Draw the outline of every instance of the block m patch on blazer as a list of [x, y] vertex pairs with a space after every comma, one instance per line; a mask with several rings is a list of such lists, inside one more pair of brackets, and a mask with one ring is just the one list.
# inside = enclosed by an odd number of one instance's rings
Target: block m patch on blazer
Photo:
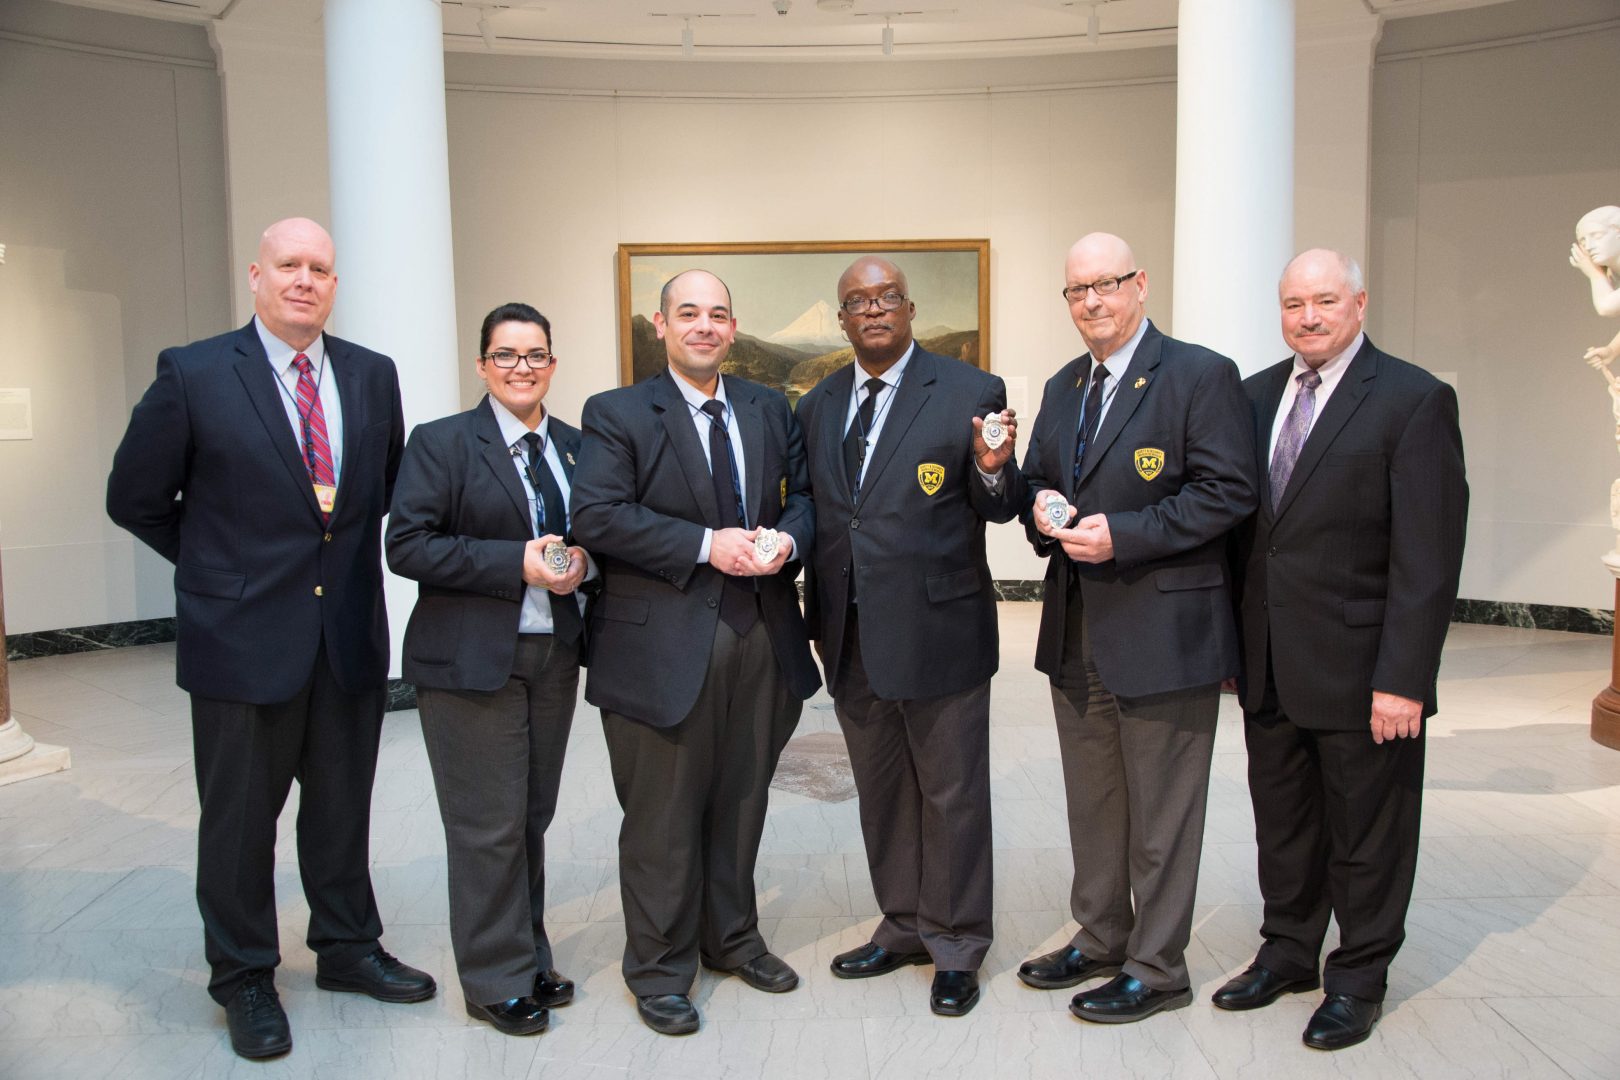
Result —
[[939, 490], [945, 480], [945, 470], [943, 466], [935, 463], [923, 463], [918, 466], [917, 471], [918, 482], [925, 495], [932, 496]]
[[1159, 475], [1164, 465], [1164, 451], [1158, 448], [1147, 447], [1137, 449], [1134, 453], [1135, 468], [1141, 477], [1146, 481], [1151, 481]]

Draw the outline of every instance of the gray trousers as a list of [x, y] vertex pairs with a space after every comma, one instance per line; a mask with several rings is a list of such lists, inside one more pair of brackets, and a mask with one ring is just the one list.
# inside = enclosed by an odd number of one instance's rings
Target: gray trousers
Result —
[[557, 644], [551, 635], [519, 635], [511, 678], [495, 692], [419, 688], [418, 699], [424, 738], [446, 836], [451, 940], [464, 997], [483, 1006], [532, 994], [536, 974], [555, 966], [543, 919], [545, 903], [544, 834], [553, 817], [576, 698], [579, 668], [577, 644]]
[[938, 969], [977, 971], [992, 941], [993, 871], [988, 742], [989, 682], [962, 692], [931, 698], [895, 701], [880, 699], [871, 690], [860, 654], [856, 615], [852, 608], [847, 625], [844, 663], [834, 707], [848, 748], [859, 799], [859, 814], [874, 891], [883, 917], [871, 940], [886, 949], [903, 952], [927, 951]]
[[1209, 773], [1219, 704], [1219, 685], [1129, 699], [1109, 693], [1098, 677], [1076, 603], [1071, 603], [1066, 656], [1051, 690], [1062, 761], [1074, 871], [1070, 911], [1080, 927], [1071, 944], [1089, 957], [1123, 964], [1123, 972], [1155, 990], [1179, 990], [1190, 985], [1184, 954], [1190, 935], [1204, 827]]
[[626, 934], [623, 974], [635, 996], [689, 993], [700, 961], [721, 969], [733, 968], [769, 951], [759, 931], [754, 871], [768, 805], [769, 787], [780, 754], [797, 724], [803, 703], [787, 689], [762, 620], [741, 638], [722, 619], [717, 624], [704, 684], [690, 713], [673, 727], [658, 728], [610, 711], [602, 713], [614, 784], [624, 816], [619, 839], [619, 866]]

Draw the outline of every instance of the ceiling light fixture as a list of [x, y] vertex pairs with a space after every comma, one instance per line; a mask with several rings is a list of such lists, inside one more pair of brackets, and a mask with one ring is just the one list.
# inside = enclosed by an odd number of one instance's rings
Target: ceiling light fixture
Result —
[[894, 34], [892, 25], [886, 20], [882, 33], [882, 51], [885, 56], [892, 56], [894, 49]]
[[689, 17], [684, 22], [681, 38], [681, 48], [683, 56], [690, 57], [695, 56], [695, 47], [694, 34]]
[[1099, 44], [1100, 36], [1100, 19], [1098, 9], [1099, 5], [1094, 3], [1090, 6], [1087, 23], [1087, 35], [1089, 44], [1095, 46]]

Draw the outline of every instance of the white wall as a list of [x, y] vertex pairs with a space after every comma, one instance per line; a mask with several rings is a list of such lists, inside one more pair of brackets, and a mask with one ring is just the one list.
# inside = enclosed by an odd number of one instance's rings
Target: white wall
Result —
[[1374, 78], [1372, 248], [1369, 270], [1369, 332], [1382, 347], [1437, 372], [1456, 373], [1472, 497], [1462, 596], [1583, 607], [1613, 607], [1614, 583], [1597, 558], [1615, 545], [1607, 514], [1609, 485], [1620, 472], [1609, 397], [1602, 378], [1581, 363], [1584, 348], [1608, 340], [1620, 327], [1594, 315], [1586, 280], [1566, 262], [1576, 220], [1593, 206], [1620, 203], [1620, 128], [1612, 122], [1612, 78], [1620, 48], [1620, 28], [1468, 51], [1400, 51], [1430, 20], [1391, 24]]
[[0, 243], [6, 244], [6, 264], [0, 267], [0, 386], [32, 391], [34, 439], [0, 442], [0, 525], [8, 632], [18, 633], [171, 614], [172, 592], [167, 565], [109, 522], [103, 511], [105, 478], [131, 406], [148, 383], [160, 348], [225, 330], [229, 314], [225, 251], [225, 210], [217, 78], [201, 31], [97, 13], [88, 38], [125, 54], [64, 49], [36, 39], [60, 28], [64, 8], [18, 3], [0, 15]]

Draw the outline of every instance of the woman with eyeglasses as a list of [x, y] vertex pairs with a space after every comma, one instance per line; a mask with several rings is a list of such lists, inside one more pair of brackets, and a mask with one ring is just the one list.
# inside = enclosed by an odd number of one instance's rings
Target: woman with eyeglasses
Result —
[[476, 367], [489, 392], [473, 409], [418, 426], [409, 438], [395, 487], [385, 549], [392, 571], [419, 582], [419, 596], [405, 633], [403, 675], [417, 690], [422, 729], [446, 836], [451, 937], [467, 1013], [510, 1035], [538, 1034], [549, 1025], [549, 1009], [571, 1002], [574, 985], [555, 970], [544, 923], [544, 834], [553, 816], [575, 701], [583, 645], [582, 585], [598, 576], [585, 550], [569, 542], [569, 495], [581, 433], [549, 413], [544, 402], [556, 364], [548, 319], [526, 303], [496, 307], [483, 321]]

